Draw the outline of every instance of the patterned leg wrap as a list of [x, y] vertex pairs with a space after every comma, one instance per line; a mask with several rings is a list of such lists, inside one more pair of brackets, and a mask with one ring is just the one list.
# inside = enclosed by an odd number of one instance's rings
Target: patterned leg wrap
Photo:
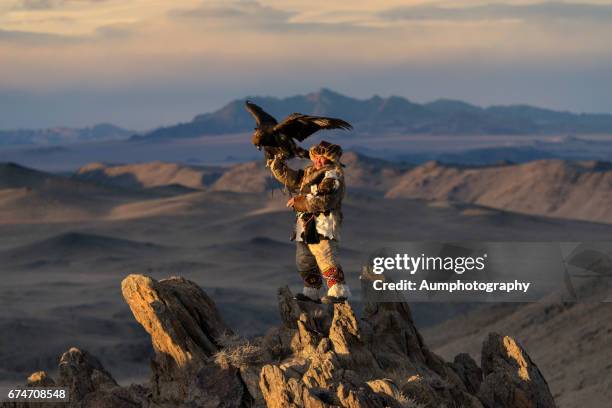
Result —
[[321, 273], [326, 280], [328, 288], [332, 287], [336, 284], [340, 284], [344, 283], [344, 275], [343, 271], [341, 267], [337, 266], [338, 267], [333, 267], [329, 268]]
[[303, 280], [306, 287], [310, 287], [318, 289], [321, 288], [323, 281], [322, 283], [322, 278], [320, 273], [317, 268], [316, 270], [313, 270], [305, 272], [301, 272], [300, 274]]

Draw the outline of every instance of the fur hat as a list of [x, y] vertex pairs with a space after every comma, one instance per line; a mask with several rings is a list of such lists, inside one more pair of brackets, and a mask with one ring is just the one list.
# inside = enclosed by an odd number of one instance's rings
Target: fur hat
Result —
[[318, 156], [322, 156], [331, 161], [338, 163], [342, 155], [342, 150], [341, 146], [326, 141], [322, 141], [318, 144], [313, 146], [309, 149], [309, 155], [311, 159], [316, 155]]

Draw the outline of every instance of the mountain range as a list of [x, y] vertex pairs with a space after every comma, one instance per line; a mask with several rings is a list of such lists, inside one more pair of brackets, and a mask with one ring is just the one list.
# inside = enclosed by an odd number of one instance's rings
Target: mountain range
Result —
[[525, 105], [516, 105], [481, 107], [458, 100], [442, 99], [427, 103], [416, 103], [400, 96], [381, 97], [376, 95], [366, 99], [357, 99], [323, 88], [316, 92], [282, 98], [263, 96], [252, 96], [234, 100], [217, 110], [195, 116], [191, 121], [158, 128], [145, 132], [139, 133], [106, 123], [83, 128], [57, 127], [42, 129], [28, 129], [0, 130], [0, 146], [39, 145], [64, 145], [74, 143], [93, 141], [121, 140], [126, 139], [151, 141], [250, 132], [255, 125], [253, 119], [244, 108], [244, 102], [248, 99], [261, 106], [279, 120], [294, 112], [316, 115], [338, 117], [346, 120], [353, 124], [357, 134], [373, 136], [402, 135], [548, 135], [601, 134], [612, 133], [612, 114], [576, 113], [556, 111]]
[[135, 132], [130, 131], [111, 124], [98, 124], [91, 127], [79, 128], [57, 127], [42, 129], [30, 129], [0, 130], [0, 146], [5, 145], [59, 145], [79, 142], [126, 139]]
[[339, 117], [352, 123], [358, 133], [383, 135], [388, 134], [498, 135], [529, 134], [588, 134], [607, 133], [612, 131], [612, 114], [579, 114], [557, 111], [524, 105], [492, 106], [484, 108], [457, 100], [441, 99], [428, 103], [420, 104], [398, 96], [383, 97], [375, 96], [368, 99], [355, 99], [324, 88], [317, 92], [283, 98], [254, 96], [236, 100], [213, 112], [197, 115], [192, 121], [157, 129], [142, 135], [135, 135], [134, 139], [151, 139], [186, 138], [210, 135], [246, 132], [253, 129], [254, 121], [244, 109], [244, 101], [248, 99], [261, 106], [279, 120], [294, 112], [325, 116]]

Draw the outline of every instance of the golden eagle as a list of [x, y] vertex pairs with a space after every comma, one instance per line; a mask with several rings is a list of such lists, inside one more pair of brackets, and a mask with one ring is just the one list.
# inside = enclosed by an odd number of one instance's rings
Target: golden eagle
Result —
[[257, 105], [249, 101], [246, 101], [246, 110], [254, 117], [257, 126], [252, 137], [252, 143], [260, 150], [264, 148], [266, 159], [270, 159], [278, 155], [288, 159], [296, 157], [308, 158], [308, 151], [300, 147], [296, 144], [296, 140], [301, 142], [309, 136], [322, 129], [340, 129], [349, 130], [353, 128], [349, 123], [341, 119], [313, 116], [296, 113], [291, 114], [280, 123], [273, 117]]

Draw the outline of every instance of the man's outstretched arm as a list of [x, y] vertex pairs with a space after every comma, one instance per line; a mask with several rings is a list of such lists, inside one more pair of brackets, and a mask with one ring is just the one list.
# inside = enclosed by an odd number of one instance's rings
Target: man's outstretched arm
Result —
[[290, 191], [295, 192], [299, 191], [304, 172], [301, 169], [297, 170], [292, 169], [288, 167], [284, 159], [276, 158], [276, 157], [269, 162], [269, 166], [272, 174], [277, 180], [287, 187]]

